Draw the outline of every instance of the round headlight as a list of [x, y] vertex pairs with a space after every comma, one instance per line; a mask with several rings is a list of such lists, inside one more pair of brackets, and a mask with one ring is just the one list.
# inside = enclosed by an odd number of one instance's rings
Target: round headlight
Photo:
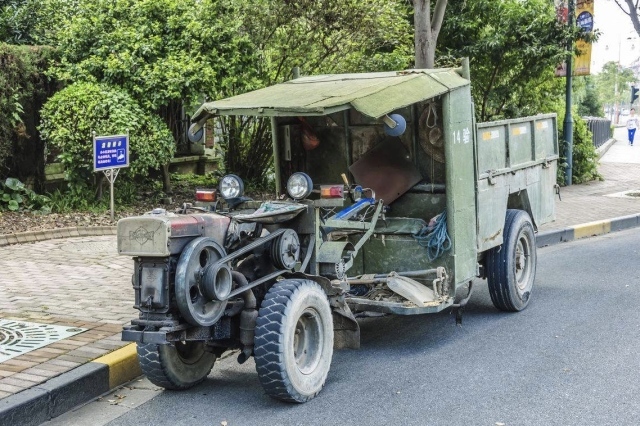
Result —
[[297, 200], [307, 198], [312, 191], [313, 185], [311, 178], [307, 174], [300, 172], [292, 174], [287, 183], [287, 191], [290, 197]]
[[242, 179], [236, 175], [231, 174], [223, 177], [220, 182], [219, 187], [220, 192], [225, 199], [237, 198], [243, 195], [244, 185]]

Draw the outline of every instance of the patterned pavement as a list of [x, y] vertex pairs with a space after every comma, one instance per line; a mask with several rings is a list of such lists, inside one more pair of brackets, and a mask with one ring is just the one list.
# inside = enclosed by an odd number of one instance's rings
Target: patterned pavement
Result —
[[87, 328], [87, 331], [0, 363], [0, 399], [19, 392], [121, 347], [127, 343], [120, 341], [121, 326], [137, 315], [133, 307], [133, 292], [131, 284], [132, 260], [116, 254], [116, 241], [114, 235], [106, 236], [59, 239], [0, 247], [0, 318], [22, 321]]

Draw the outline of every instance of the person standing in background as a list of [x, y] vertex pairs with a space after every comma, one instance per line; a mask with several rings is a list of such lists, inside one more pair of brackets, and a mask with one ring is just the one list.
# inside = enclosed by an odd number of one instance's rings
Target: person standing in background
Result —
[[635, 109], [631, 107], [630, 114], [627, 120], [627, 124], [629, 144], [631, 146], [633, 146], [634, 138], [636, 130], [637, 129], [639, 125], [638, 118], [635, 114]]

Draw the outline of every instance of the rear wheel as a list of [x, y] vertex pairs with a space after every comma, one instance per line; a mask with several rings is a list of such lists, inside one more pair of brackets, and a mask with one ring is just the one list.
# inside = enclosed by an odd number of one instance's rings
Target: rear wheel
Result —
[[151, 382], [158, 386], [173, 390], [180, 390], [189, 388], [203, 381], [211, 370], [216, 359], [216, 355], [206, 351], [204, 343], [200, 342], [179, 342], [174, 345], [137, 344], [138, 359], [143, 372]]
[[333, 320], [327, 296], [318, 284], [309, 280], [284, 280], [277, 283], [270, 289], [262, 303], [257, 320], [255, 336], [255, 355], [256, 369], [261, 383], [267, 394], [276, 399], [293, 402], [305, 402], [316, 396], [323, 387], [329, 371], [333, 350]]
[[500, 310], [513, 312], [523, 310], [529, 303], [535, 277], [537, 257], [534, 230], [529, 215], [523, 210], [507, 210], [504, 229], [504, 239], [503, 244], [490, 250], [487, 255], [487, 273], [489, 291], [494, 306]]

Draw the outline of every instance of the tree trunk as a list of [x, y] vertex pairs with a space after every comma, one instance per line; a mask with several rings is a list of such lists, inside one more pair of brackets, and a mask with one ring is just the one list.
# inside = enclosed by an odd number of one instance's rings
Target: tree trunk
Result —
[[635, 30], [638, 35], [640, 35], [640, 20], [638, 16], [638, 8], [637, 10], [638, 3], [631, 0], [624, 0], [628, 8], [628, 10], [625, 9], [620, 2], [622, 0], [615, 0], [616, 3], [621, 10], [630, 17]]
[[172, 188], [170, 179], [169, 164], [166, 164], [162, 166], [163, 183], [163, 189], [166, 194], [172, 194]]
[[413, 0], [414, 10], [415, 40], [415, 68], [434, 68], [437, 40], [444, 17], [444, 13], [447, 5], [447, 0], [436, 0], [432, 17], [431, 12], [431, 0]]

